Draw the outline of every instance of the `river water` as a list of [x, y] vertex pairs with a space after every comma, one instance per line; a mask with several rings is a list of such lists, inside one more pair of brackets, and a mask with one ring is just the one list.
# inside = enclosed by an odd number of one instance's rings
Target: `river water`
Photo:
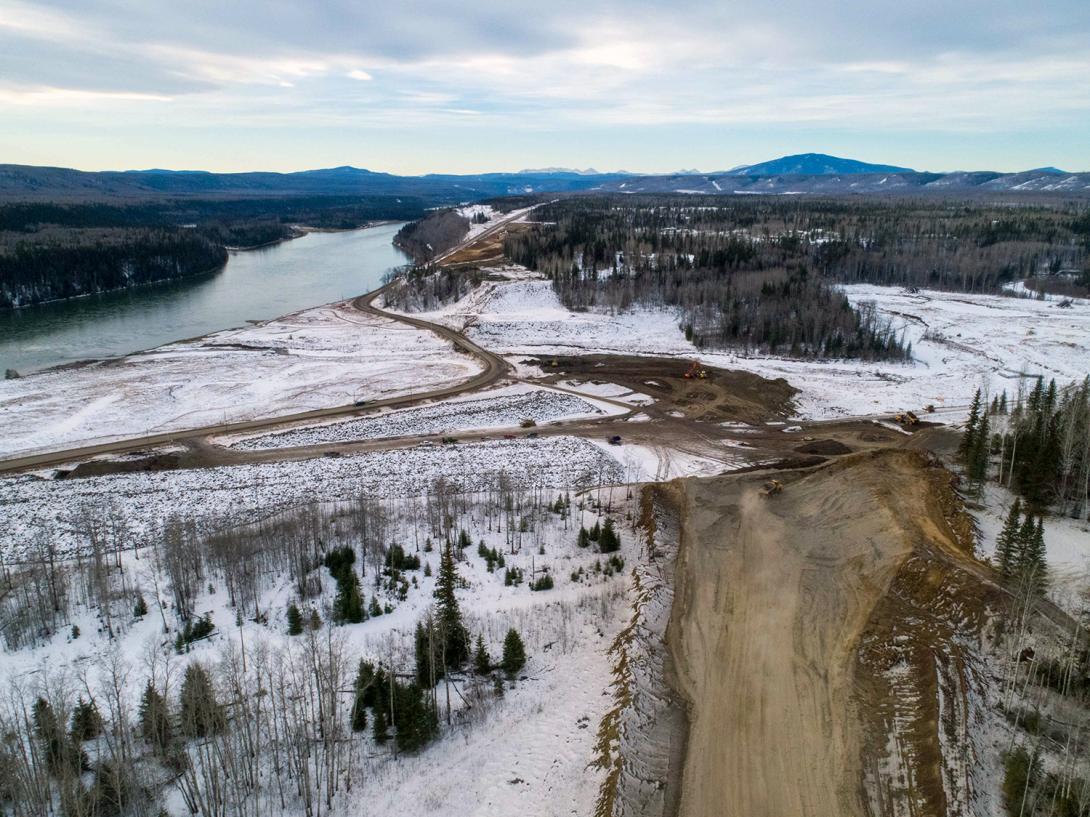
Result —
[[118, 356], [175, 341], [242, 325], [247, 321], [269, 319], [304, 308], [359, 295], [379, 287], [386, 272], [408, 262], [406, 257], [391, 242], [401, 223], [345, 232], [316, 233], [261, 249], [231, 253], [227, 265], [218, 273], [167, 283], [14, 310], [0, 310], [0, 371], [13, 368], [21, 373], [84, 359]]

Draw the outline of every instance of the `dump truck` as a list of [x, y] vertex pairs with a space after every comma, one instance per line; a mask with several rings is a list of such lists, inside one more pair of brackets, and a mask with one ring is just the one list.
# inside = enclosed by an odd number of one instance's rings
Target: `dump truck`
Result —
[[783, 489], [782, 483], [778, 480], [773, 479], [764, 483], [761, 492], [762, 496], [769, 497], [781, 493]]

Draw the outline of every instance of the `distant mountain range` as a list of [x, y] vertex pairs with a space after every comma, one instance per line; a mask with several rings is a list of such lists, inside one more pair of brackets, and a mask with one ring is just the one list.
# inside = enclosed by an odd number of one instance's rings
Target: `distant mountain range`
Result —
[[434, 203], [454, 203], [506, 195], [577, 191], [625, 178], [624, 174], [588, 174], [576, 171], [532, 171], [470, 175], [431, 174], [422, 176], [400, 176], [347, 166], [287, 173], [262, 172], [214, 173], [203, 171], [142, 170], [89, 172], [63, 168], [14, 165], [0, 165], [0, 200], [82, 200], [172, 198], [217, 198], [311, 196], [363, 196], [382, 195], [419, 197]]
[[911, 195], [940, 194], [949, 195], [1043, 193], [1090, 196], [1090, 173], [1067, 173], [1051, 166], [1012, 174], [988, 171], [931, 173], [891, 165], [875, 164], [810, 152], [708, 174], [690, 171], [661, 175], [641, 175], [552, 168], [472, 175], [434, 174], [419, 176], [400, 176], [347, 166], [290, 173], [255, 172], [229, 173], [161, 170], [87, 172], [63, 168], [0, 164], [0, 201], [83, 201], [179, 198], [217, 199], [300, 196], [415, 196], [431, 205], [456, 203], [508, 195], [562, 192], [680, 193], [722, 195], [741, 194], [808, 194], [831, 195], [862, 194]]

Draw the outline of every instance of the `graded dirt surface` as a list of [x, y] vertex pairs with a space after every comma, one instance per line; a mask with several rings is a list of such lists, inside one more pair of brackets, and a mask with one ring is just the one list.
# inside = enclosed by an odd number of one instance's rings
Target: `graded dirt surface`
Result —
[[901, 449], [856, 453], [815, 468], [775, 474], [784, 484], [783, 492], [766, 498], [759, 491], [766, 476], [752, 474], [680, 481], [682, 530], [675, 601], [668, 636], [691, 721], [679, 814], [685, 817], [845, 817], [872, 814], [864, 788], [864, 750], [874, 715], [857, 679], [860, 640], [906, 560], [918, 549], [938, 545], [950, 553], [959, 549], [941, 496], [944, 472], [921, 454]]
[[575, 378], [614, 383], [656, 398], [655, 410], [661, 413], [675, 411], [691, 419], [707, 423], [730, 422], [757, 423], [787, 417], [794, 409], [793, 398], [799, 391], [783, 379], [767, 379], [750, 372], [703, 367], [704, 377], [685, 378], [691, 361], [679, 358], [609, 355], [540, 357], [533, 360], [547, 374], [546, 381], [554, 381]]

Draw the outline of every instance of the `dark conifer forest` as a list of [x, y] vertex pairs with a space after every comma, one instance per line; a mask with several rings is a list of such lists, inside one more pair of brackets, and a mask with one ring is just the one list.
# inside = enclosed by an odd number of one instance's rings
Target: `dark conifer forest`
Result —
[[853, 308], [830, 283], [861, 283], [998, 293], [1003, 283], [1048, 272], [1078, 287], [1087, 261], [1090, 227], [1080, 205], [1046, 204], [1013, 206], [976, 202], [738, 198], [682, 196], [584, 196], [547, 204], [535, 211], [535, 226], [509, 236], [504, 247], [509, 259], [549, 275], [563, 303], [573, 309], [668, 305], [682, 309], [686, 333], [698, 346], [727, 347], [800, 357], [905, 358], [912, 354], [870, 310]]
[[277, 242], [299, 234], [294, 224], [335, 230], [354, 228], [376, 220], [416, 219], [424, 212], [424, 202], [411, 198], [326, 196], [277, 199], [119, 203], [16, 203], [0, 206], [0, 308], [26, 305], [192, 276], [217, 270], [227, 261], [226, 248], [249, 248]]

